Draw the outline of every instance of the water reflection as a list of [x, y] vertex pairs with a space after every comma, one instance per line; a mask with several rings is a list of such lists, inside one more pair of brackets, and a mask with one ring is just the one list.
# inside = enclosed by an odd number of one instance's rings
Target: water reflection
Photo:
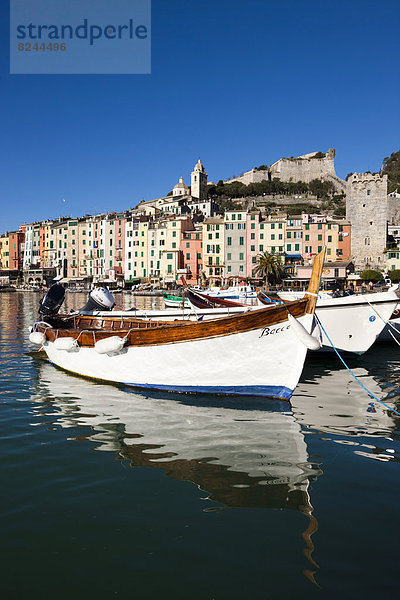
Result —
[[[291, 404], [298, 423], [309, 429], [345, 436], [388, 436], [396, 427], [396, 415], [372, 398], [368, 394], [344, 367], [332, 359], [328, 360], [321, 358], [310, 358], [306, 363], [301, 380], [291, 400]], [[396, 386], [372, 374], [376, 369], [377, 362], [373, 362], [375, 369], [370, 371], [368, 362], [364, 359], [355, 359], [351, 365], [351, 370], [363, 385], [374, 395], [393, 409], [398, 410], [398, 390]], [[385, 374], [389, 371], [385, 363]]]
[[97, 449], [116, 452], [121, 458], [129, 458], [134, 465], [162, 468], [171, 476], [192, 481], [209, 493], [209, 498], [230, 506], [281, 508], [297, 508], [305, 503], [304, 493], [307, 489], [310, 475], [319, 473], [318, 467], [308, 462], [307, 448], [301, 428], [294, 417], [288, 404], [264, 401], [262, 408], [247, 407], [246, 400], [236, 409], [230, 404], [207, 404], [207, 399], [203, 399], [203, 404], [195, 403], [195, 397], [185, 397], [174, 395], [150, 397], [114, 386], [95, 383], [65, 373], [45, 361], [40, 361], [38, 382], [32, 399], [39, 402], [48, 401], [54, 402], [61, 411], [57, 423], [65, 427], [90, 426], [96, 431], [90, 437]]
[[[307, 516], [304, 552], [309, 561], [309, 569], [305, 574], [313, 581], [316, 566], [313, 555], [318, 525], [314, 515], [326, 507], [317, 505], [313, 513], [317, 487], [328, 480], [327, 467], [322, 474], [322, 464], [330, 457], [329, 448], [346, 448], [355, 460], [348, 463], [353, 466], [372, 458], [380, 470], [380, 462], [393, 462], [399, 460], [391, 440], [397, 437], [398, 418], [375, 402], [375, 413], [368, 412], [370, 398], [335, 359], [312, 357], [307, 359], [303, 376], [290, 404], [259, 399], [204, 397], [157, 394], [139, 394], [117, 386], [100, 384], [67, 374], [46, 362], [42, 353], [40, 359], [22, 355], [28, 327], [37, 309], [38, 294], [31, 297], [15, 299], [2, 320], [2, 367], [9, 380], [4, 390], [11, 396], [20, 385], [19, 397], [28, 397], [34, 401], [37, 413], [46, 417], [46, 427], [62, 427], [77, 439], [85, 439], [95, 444], [96, 450], [114, 453], [117, 459], [132, 465], [160, 469], [172, 478], [194, 482], [205, 494], [205, 510], [213, 510], [217, 507], [244, 507], [298, 511]], [[353, 371], [370, 390], [398, 410], [400, 377], [400, 350], [386, 347], [374, 349], [364, 357], [350, 361]], [[81, 294], [70, 294], [67, 309], [83, 304]], [[77, 436], [75, 427], [80, 427], [81, 434]], [[319, 458], [315, 459], [317, 440]], [[32, 425], [36, 421], [29, 415]]]
[[[31, 398], [38, 404], [38, 410], [52, 412], [52, 421], [63, 427], [90, 426], [93, 432], [86, 438], [94, 443], [97, 450], [114, 452], [119, 460], [128, 460], [130, 465], [162, 469], [169, 477], [192, 482], [205, 492], [206, 510], [216, 510], [216, 502], [222, 507], [243, 507], [297, 510], [306, 515], [308, 520], [303, 536], [305, 543], [304, 553], [313, 566], [312, 554], [314, 547], [310, 537], [318, 529], [309, 494], [310, 482], [321, 474], [319, 465], [310, 461], [304, 435], [288, 404], [272, 401], [255, 408], [251, 399], [242, 401], [236, 409], [229, 401], [224, 404], [207, 404], [207, 398], [200, 404], [192, 397], [155, 395], [151, 397], [114, 386], [96, 383], [65, 373], [42, 359], [35, 358], [38, 362], [38, 378]], [[60, 411], [57, 416], [53, 413], [55, 406]], [[311, 568], [306, 576], [313, 579]]]

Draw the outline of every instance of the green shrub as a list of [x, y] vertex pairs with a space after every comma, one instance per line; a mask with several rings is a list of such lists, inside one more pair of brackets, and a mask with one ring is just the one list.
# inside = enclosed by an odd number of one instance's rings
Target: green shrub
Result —
[[377, 282], [383, 279], [383, 274], [380, 272], [376, 270], [370, 269], [366, 269], [368, 270], [364, 270], [360, 275], [360, 278], [364, 281], [371, 282], [369, 281], [376, 282]]
[[400, 269], [394, 269], [388, 273], [388, 275], [393, 283], [399, 283], [400, 281]]

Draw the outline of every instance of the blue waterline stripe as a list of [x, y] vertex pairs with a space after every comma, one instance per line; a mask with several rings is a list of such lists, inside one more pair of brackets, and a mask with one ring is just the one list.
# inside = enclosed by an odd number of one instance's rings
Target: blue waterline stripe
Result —
[[49, 362], [62, 369], [83, 377], [100, 381], [104, 381], [119, 385], [124, 385], [140, 389], [148, 389], [184, 393], [193, 393], [216, 394], [232, 395], [253, 396], [273, 398], [273, 399], [290, 400], [294, 390], [284, 386], [192, 386], [179, 386], [159, 384], [141, 384], [129, 382], [123, 382], [90, 376], [75, 372], [60, 366], [49, 359]]
[[172, 386], [160, 384], [156, 385], [131, 383], [123, 382], [124, 385], [145, 389], [151, 389], [186, 393], [224, 394], [231, 395], [229, 394], [252, 396], [260, 396], [278, 399], [290, 399], [294, 391], [284, 386]]

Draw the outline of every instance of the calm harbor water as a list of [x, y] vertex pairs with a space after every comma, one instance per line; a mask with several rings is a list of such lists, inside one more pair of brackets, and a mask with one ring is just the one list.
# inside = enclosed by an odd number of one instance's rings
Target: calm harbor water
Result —
[[[398, 565], [400, 450], [399, 417], [376, 404], [370, 413], [370, 399], [335, 357], [309, 357], [300, 383], [290, 403], [246, 398], [137, 393], [123, 387], [87, 381], [59, 370], [35, 353], [28, 339], [28, 327], [36, 317], [40, 293], [4, 293], [0, 295], [1, 503], [2, 531], [1, 535], [2, 598], [67, 598], [224, 599], [349, 598], [387, 598], [397, 595], [400, 581]], [[363, 356], [349, 361], [354, 371], [368, 389], [400, 412], [400, 347], [394, 344], [376, 346]], [[160, 299], [118, 295], [117, 306], [159, 307]], [[84, 305], [85, 294], [67, 294], [66, 309]]]

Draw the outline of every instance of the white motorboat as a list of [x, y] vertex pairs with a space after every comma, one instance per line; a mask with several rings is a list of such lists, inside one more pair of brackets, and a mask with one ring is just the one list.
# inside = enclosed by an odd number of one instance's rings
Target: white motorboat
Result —
[[214, 286], [204, 290], [203, 293], [208, 296], [217, 298], [226, 299], [238, 300], [251, 299], [257, 299], [257, 292], [252, 286], [248, 285], [240, 285], [238, 286], [232, 286], [225, 288]]
[[[398, 303], [399, 299], [396, 285], [386, 291], [367, 294], [351, 295], [342, 297], [318, 298], [315, 313], [321, 324], [320, 333], [321, 351], [334, 351], [332, 345], [339, 351], [360, 354], [365, 353], [379, 337]], [[262, 302], [264, 298], [259, 293], [259, 297]], [[265, 303], [270, 305], [270, 298]]]
[[[304, 297], [305, 291], [300, 291], [291, 290], [287, 291], [278, 291], [277, 296], [283, 300], [287, 301], [291, 301], [301, 299]], [[332, 291], [318, 290], [318, 299], [323, 300], [328, 299], [332, 297]]]
[[379, 337], [379, 341], [390, 342], [394, 341], [400, 345], [400, 311], [397, 307], [393, 312], [390, 318], [384, 328]]
[[186, 298], [180, 296], [164, 293], [163, 294], [163, 302], [165, 307], [168, 308], [175, 308], [173, 309], [179, 308], [190, 308], [190, 305]]
[[368, 350], [381, 334], [396, 307], [399, 302], [399, 298], [397, 293], [398, 285], [391, 287], [388, 291], [348, 296], [338, 298], [322, 299], [317, 301], [316, 314], [322, 325], [321, 332], [322, 350], [332, 350], [331, 342], [340, 351], [362, 354]]

